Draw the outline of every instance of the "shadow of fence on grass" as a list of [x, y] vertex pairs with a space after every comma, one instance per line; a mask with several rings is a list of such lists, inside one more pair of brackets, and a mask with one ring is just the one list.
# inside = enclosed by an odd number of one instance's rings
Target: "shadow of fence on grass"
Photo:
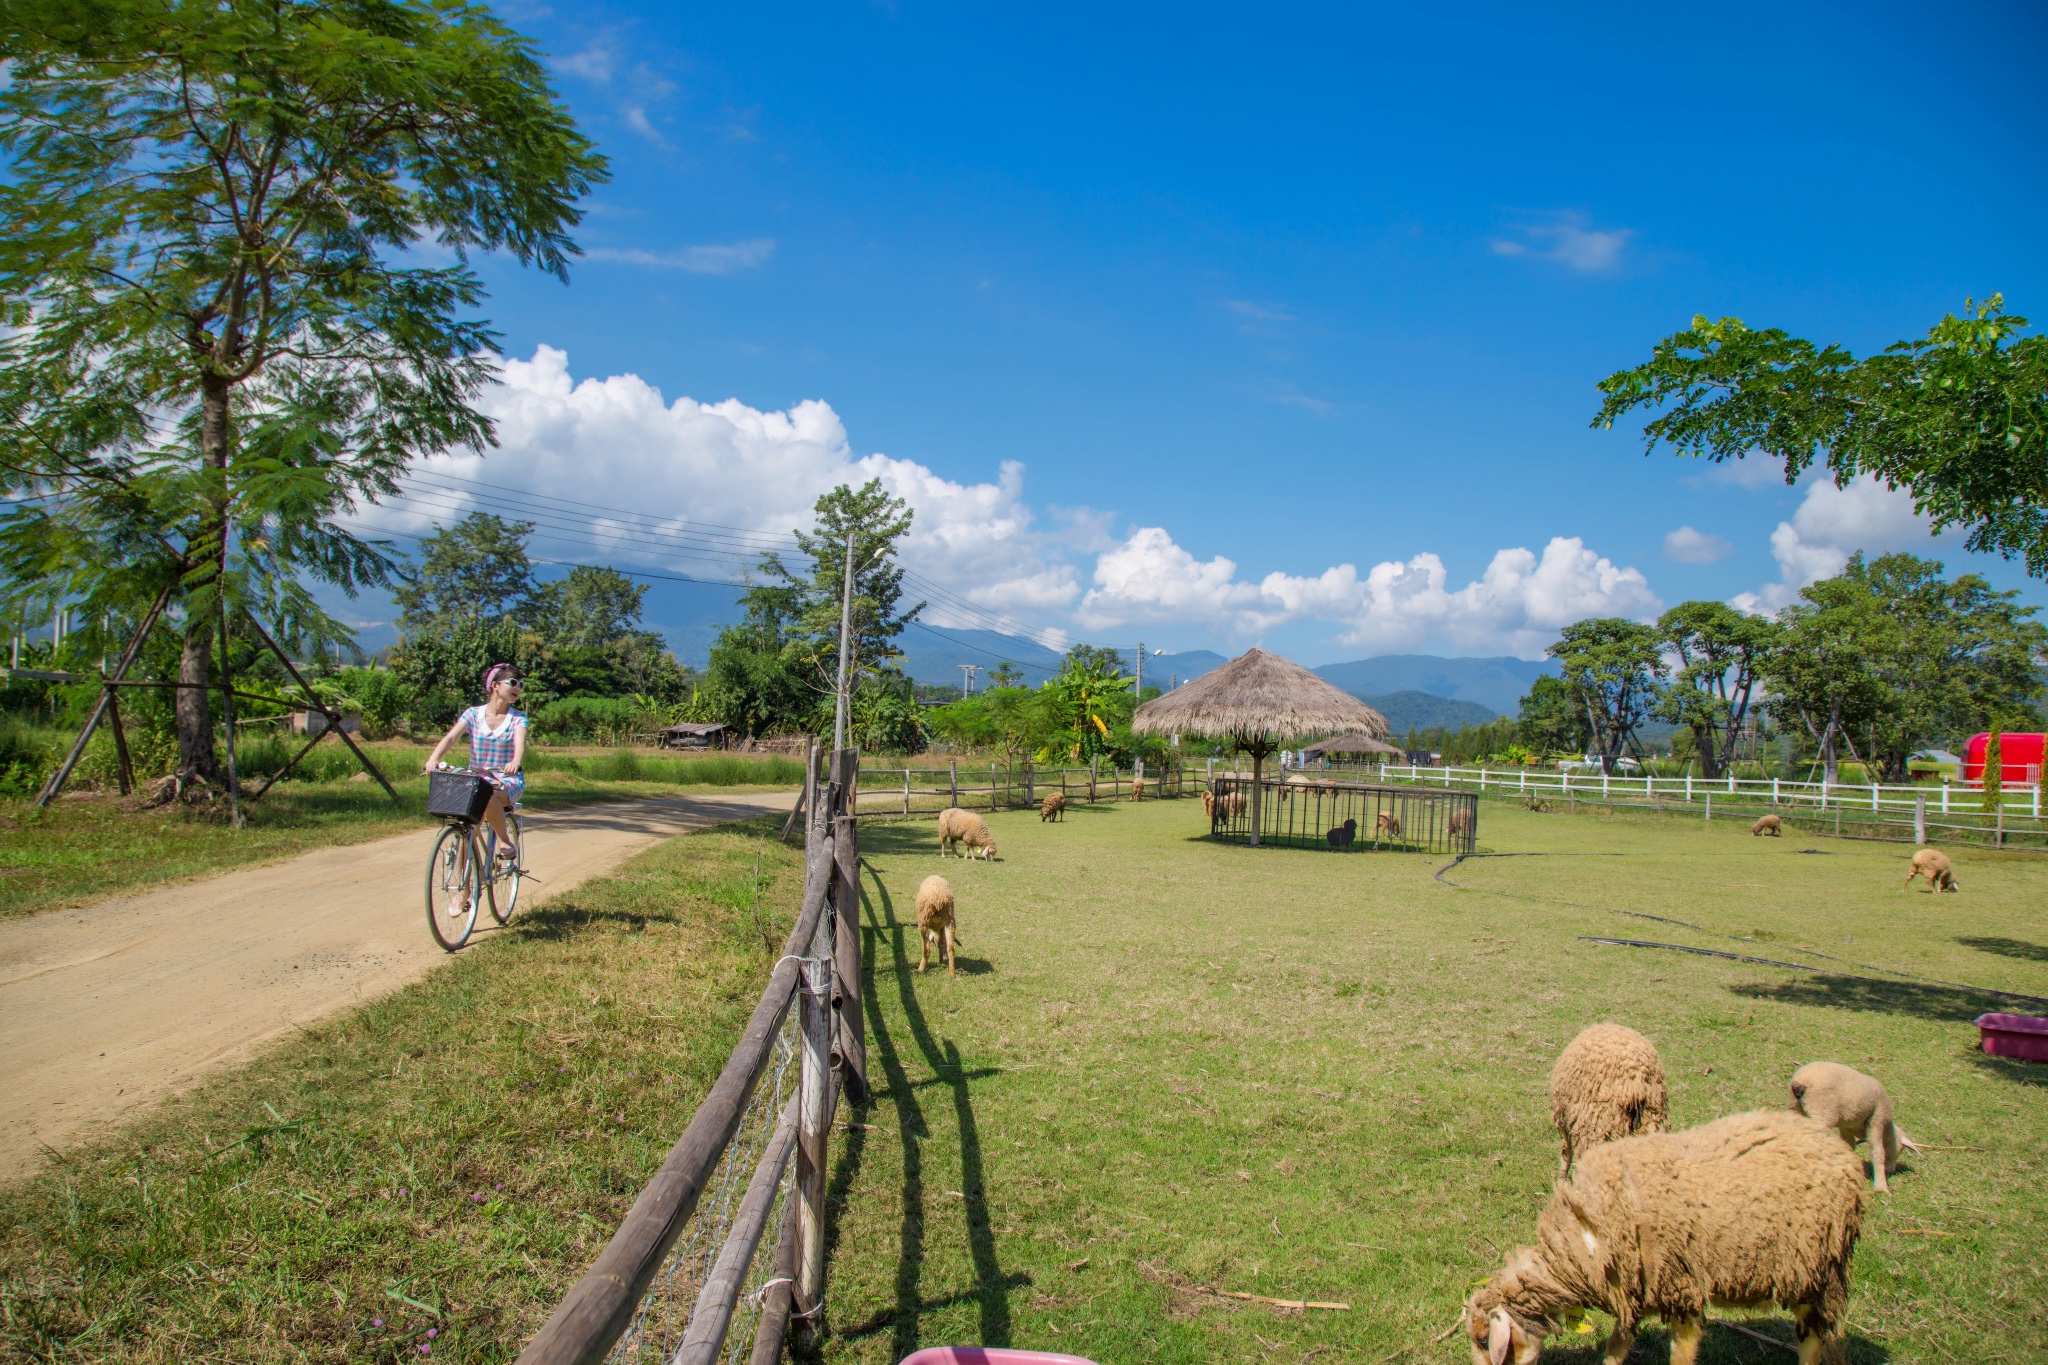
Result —
[[1730, 992], [1750, 999], [1789, 1004], [1898, 1014], [1945, 1022], [1972, 1022], [1979, 1014], [2008, 1010], [2011, 1004], [1995, 995], [1968, 989], [1829, 974], [1816, 975], [1772, 984], [1741, 983], [1728, 986]]
[[1983, 937], [1963, 936], [1954, 940], [1961, 945], [1985, 952], [2022, 960], [2048, 963], [2048, 946], [2010, 938], [1990, 936]]

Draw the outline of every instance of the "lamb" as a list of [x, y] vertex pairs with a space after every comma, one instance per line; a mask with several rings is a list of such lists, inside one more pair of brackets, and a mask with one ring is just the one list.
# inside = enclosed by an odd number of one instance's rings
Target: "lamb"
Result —
[[1354, 842], [1357, 830], [1357, 822], [1355, 818], [1348, 818], [1341, 826], [1327, 830], [1326, 835], [1330, 848], [1334, 850], [1349, 850]]
[[915, 915], [922, 942], [919, 973], [926, 971], [933, 947], [940, 947], [950, 976], [956, 975], [954, 947], [960, 940], [956, 925], [956, 907], [953, 889], [944, 877], [932, 874], [922, 881], [915, 897]]
[[1667, 1131], [1669, 1110], [1665, 1076], [1656, 1050], [1648, 1039], [1630, 1028], [1613, 1024], [1597, 1024], [1582, 1030], [1562, 1052], [1551, 1071], [1550, 1092], [1553, 1121], [1561, 1135], [1560, 1178], [1570, 1173], [1575, 1157], [1599, 1144], [1638, 1134]]
[[1871, 1150], [1872, 1184], [1877, 1191], [1888, 1193], [1888, 1175], [1896, 1171], [1900, 1149], [1920, 1150], [1895, 1124], [1887, 1091], [1879, 1080], [1841, 1064], [1822, 1061], [1800, 1067], [1790, 1082], [1791, 1109], [1835, 1129], [1851, 1149], [1867, 1137]]
[[1764, 814], [1752, 826], [1750, 832], [1753, 836], [1762, 836], [1767, 834], [1773, 837], [1782, 837], [1781, 818], [1778, 814]]
[[1383, 835], [1389, 842], [1400, 839], [1401, 834], [1401, 821], [1394, 811], [1382, 811], [1376, 817], [1374, 831], [1374, 844], [1379, 845]]
[[956, 844], [964, 846], [960, 855], [963, 859], [971, 856], [971, 851], [979, 849], [984, 860], [993, 860], [997, 855], [996, 844], [986, 824], [979, 815], [959, 808], [940, 811], [938, 818], [938, 833], [941, 844], [941, 857], [950, 854]]
[[1145, 790], [1145, 780], [1141, 777], [1132, 777], [1129, 799], [1134, 802], [1143, 800]]
[[1761, 1111], [1731, 1116], [1684, 1132], [1640, 1135], [1605, 1144], [1587, 1153], [1569, 1184], [1560, 1181], [1538, 1223], [1538, 1246], [1516, 1248], [1500, 1271], [1466, 1300], [1464, 1319], [1473, 1365], [1534, 1365], [1548, 1336], [1579, 1310], [1597, 1309], [1617, 1319], [1604, 1353], [1607, 1365], [1622, 1365], [1643, 1317], [1658, 1315], [1671, 1330], [1671, 1365], [1694, 1365], [1710, 1305], [1756, 1306], [1774, 1302], [1793, 1312], [1800, 1365], [1845, 1361], [1838, 1334], [1846, 1306], [1849, 1267], [1864, 1208], [1860, 1164], [1821, 1126], [1789, 1113]]
[[1943, 853], [1931, 848], [1922, 848], [1913, 855], [1909, 872], [1904, 884], [1908, 889], [1916, 879], [1924, 875], [1928, 882], [1931, 894], [1946, 890], [1952, 892], [1960, 891], [1949, 860]]
[[1063, 792], [1055, 791], [1047, 794], [1040, 803], [1041, 823], [1057, 820], [1063, 822], [1066, 800]]

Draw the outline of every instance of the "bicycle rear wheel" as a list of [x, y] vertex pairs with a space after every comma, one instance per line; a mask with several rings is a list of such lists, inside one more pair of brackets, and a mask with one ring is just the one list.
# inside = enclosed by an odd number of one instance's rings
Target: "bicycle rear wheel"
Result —
[[474, 827], [453, 823], [444, 828], [434, 844], [427, 871], [425, 888], [428, 923], [435, 939], [446, 951], [454, 952], [467, 941], [475, 925], [480, 899], [487, 893], [488, 885], [481, 863]]
[[501, 925], [508, 923], [515, 912], [522, 874], [520, 863], [524, 855], [523, 828], [516, 812], [507, 812], [506, 817], [508, 834], [519, 856], [509, 860], [501, 860], [491, 869], [491, 908], [494, 919]]

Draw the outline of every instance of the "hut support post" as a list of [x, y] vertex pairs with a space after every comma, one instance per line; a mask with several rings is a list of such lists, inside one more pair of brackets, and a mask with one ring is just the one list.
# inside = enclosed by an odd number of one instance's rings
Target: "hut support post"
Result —
[[1260, 843], [1261, 795], [1262, 762], [1264, 755], [1264, 748], [1254, 748], [1252, 752], [1253, 766], [1250, 797], [1250, 846], [1257, 847]]

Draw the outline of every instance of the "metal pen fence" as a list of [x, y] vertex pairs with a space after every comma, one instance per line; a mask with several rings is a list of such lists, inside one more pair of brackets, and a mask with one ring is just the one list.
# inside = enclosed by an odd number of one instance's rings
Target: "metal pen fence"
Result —
[[2048, 823], [2042, 820], [2040, 786], [2004, 790], [1995, 796], [1993, 810], [1982, 810], [1982, 791], [1945, 784], [1941, 787], [1797, 782], [1787, 779], [1686, 778], [1570, 773], [1521, 768], [1506, 770], [1388, 765], [1380, 770], [1381, 782], [1390, 785], [1425, 782], [1484, 795], [1574, 809], [1582, 802], [1617, 809], [1696, 812], [1705, 818], [1753, 820], [1762, 814], [1776, 814], [1786, 826], [1849, 837], [1924, 844], [1932, 841], [2006, 848], [2048, 848]]
[[1250, 777], [1217, 775], [1210, 810], [1212, 834], [1262, 845], [1327, 848], [1339, 852], [1382, 850], [1437, 853], [1468, 853], [1475, 849], [1479, 800], [1474, 794], [1452, 790], [1383, 785], [1289, 774], [1278, 781], [1260, 780], [1255, 788]]
[[[518, 1358], [522, 1365], [594, 1365], [609, 1362], [734, 1365], [744, 1352], [754, 1365], [778, 1362], [792, 1323], [811, 1331], [822, 1325], [825, 1303], [825, 1174], [832, 1121], [841, 1093], [865, 1099], [865, 1041], [861, 1010], [857, 823], [849, 811], [858, 751], [835, 752], [828, 778], [807, 769], [805, 789], [806, 879], [800, 915], [751, 1018], [713, 1086], [590, 1269], [567, 1293]], [[765, 1265], [760, 1252], [770, 1226], [780, 1229]]]

